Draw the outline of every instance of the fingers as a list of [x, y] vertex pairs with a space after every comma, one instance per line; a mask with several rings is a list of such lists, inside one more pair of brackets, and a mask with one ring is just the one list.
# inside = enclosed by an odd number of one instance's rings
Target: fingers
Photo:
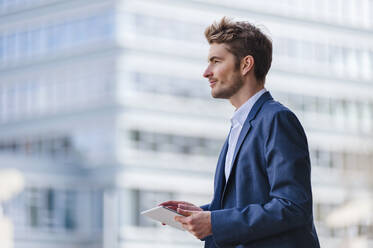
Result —
[[167, 202], [160, 203], [159, 206], [163, 206], [167, 208], [169, 208], [176, 211], [177, 209], [179, 203], [180, 205], [180, 202], [178, 201], [165, 201]]
[[212, 234], [211, 219], [211, 212], [207, 211], [195, 211], [185, 210], [178, 208], [178, 212], [189, 216], [177, 216], [176, 215], [175, 220], [182, 224], [182, 227], [193, 235], [197, 238], [199, 239], [203, 238]]
[[[195, 225], [193, 225], [191, 217], [180, 217], [178, 218], [177, 218], [182, 225], [182, 227], [193, 235], [198, 238], [201, 236], [199, 232], [201, 231], [197, 229]], [[176, 217], [175, 218], [176, 220]]]
[[186, 225], [187, 223], [186, 217], [180, 216], [175, 216], [174, 219], [176, 221], [182, 224], [182, 225]]
[[198, 207], [193, 204], [183, 201], [165, 201], [167, 202], [160, 203], [159, 206], [163, 206], [171, 209], [177, 211], [177, 208], [180, 208], [185, 210], [198, 211], [202, 211], [202, 209]]
[[167, 205], [163, 207], [170, 209], [177, 211], [177, 206], [176, 206]]
[[159, 204], [159, 206], [174, 205], [175, 205], [175, 201], [165, 201], [167, 202], [163, 202]]
[[168, 201], [158, 204], [161, 206], [176, 206], [176, 208], [179, 204], [188, 205], [194, 206], [193, 204], [183, 201]]
[[191, 216], [194, 212], [195, 211], [186, 210], [179, 208], [177, 208], [177, 212], [184, 216]]
[[178, 204], [178, 208], [185, 210], [196, 211], [202, 211], [202, 209], [201, 208], [194, 205]]

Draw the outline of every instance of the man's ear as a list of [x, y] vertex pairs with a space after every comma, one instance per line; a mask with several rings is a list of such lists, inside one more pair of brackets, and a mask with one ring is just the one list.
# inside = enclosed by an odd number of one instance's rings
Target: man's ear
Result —
[[254, 65], [254, 60], [253, 56], [249, 55], [245, 56], [241, 61], [241, 72], [244, 77], [246, 75], [253, 69]]

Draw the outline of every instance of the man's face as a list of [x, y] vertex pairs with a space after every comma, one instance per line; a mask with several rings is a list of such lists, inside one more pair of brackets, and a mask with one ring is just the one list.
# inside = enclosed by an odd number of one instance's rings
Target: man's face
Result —
[[203, 76], [209, 80], [211, 89], [211, 93], [214, 98], [219, 98], [230, 99], [234, 95], [242, 88], [243, 84], [243, 79], [240, 73], [240, 69], [235, 67], [235, 59], [234, 55], [227, 50], [225, 44], [212, 43], [210, 47], [208, 58], [208, 66], [204, 72]]

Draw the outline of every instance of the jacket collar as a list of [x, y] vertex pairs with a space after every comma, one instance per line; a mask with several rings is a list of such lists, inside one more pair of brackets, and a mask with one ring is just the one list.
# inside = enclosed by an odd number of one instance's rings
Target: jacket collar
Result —
[[249, 114], [245, 122], [245, 125], [249, 122], [254, 119], [260, 109], [265, 102], [269, 100], [273, 100], [273, 98], [270, 93], [269, 90], [262, 95], [254, 105], [249, 113]]
[[256, 102], [267, 90], [264, 88], [263, 88], [251, 97], [241, 106], [235, 111], [231, 119], [231, 123], [233, 127], [234, 126], [237, 124], [238, 124], [242, 127], [244, 125], [246, 118], [247, 120], [248, 115]]

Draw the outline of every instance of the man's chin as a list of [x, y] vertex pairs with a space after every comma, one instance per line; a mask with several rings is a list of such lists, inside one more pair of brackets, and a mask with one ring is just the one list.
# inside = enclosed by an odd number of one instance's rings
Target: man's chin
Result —
[[220, 98], [219, 95], [213, 92], [211, 92], [211, 96], [214, 98]]
[[224, 94], [224, 92], [216, 92], [212, 90], [211, 92], [211, 96], [214, 98], [219, 99], [228, 99], [231, 97], [226, 95], [228, 94]]

